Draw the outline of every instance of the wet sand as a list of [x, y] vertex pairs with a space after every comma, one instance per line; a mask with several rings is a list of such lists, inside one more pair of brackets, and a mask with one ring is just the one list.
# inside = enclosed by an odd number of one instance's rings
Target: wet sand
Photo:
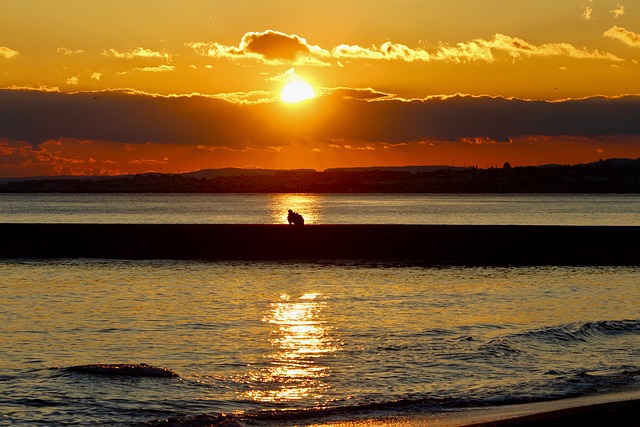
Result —
[[596, 396], [530, 404], [447, 412], [436, 414], [373, 420], [359, 420], [344, 422], [314, 424], [315, 427], [459, 427], [594, 427], [640, 427], [640, 393], [634, 392], [615, 395]]
[[519, 426], [528, 427], [588, 427], [605, 426], [628, 427], [636, 427], [640, 426], [640, 400], [633, 401], [610, 403], [577, 408], [566, 409], [505, 420], [475, 424], [476, 427], [490, 426], [503, 427]]
[[592, 226], [390, 225], [316, 225], [294, 226], [282, 225], [126, 224], [15, 224], [0, 224], [0, 258], [72, 258], [151, 259], [239, 260], [361, 260], [404, 261], [427, 265], [640, 265], [640, 251], [631, 250], [640, 240], [640, 227]]

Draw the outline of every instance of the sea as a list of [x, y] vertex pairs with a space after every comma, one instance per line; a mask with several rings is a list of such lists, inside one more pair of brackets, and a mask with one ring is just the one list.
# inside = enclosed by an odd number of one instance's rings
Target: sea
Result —
[[[428, 267], [364, 261], [279, 262], [71, 259], [15, 259], [0, 259], [0, 426], [302, 426], [323, 422], [407, 416], [625, 392], [640, 392], [640, 266]], [[301, 213], [308, 224], [453, 224], [640, 225], [640, 195], [387, 194], [0, 194], [0, 223], [285, 223], [288, 208]], [[169, 369], [175, 376], [122, 375], [128, 365]], [[110, 375], [76, 368], [99, 363], [114, 368]]]

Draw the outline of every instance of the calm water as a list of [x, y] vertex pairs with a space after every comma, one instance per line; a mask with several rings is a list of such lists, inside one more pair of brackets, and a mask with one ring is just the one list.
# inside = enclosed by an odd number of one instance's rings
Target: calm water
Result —
[[[632, 390], [640, 392], [640, 267], [435, 268], [337, 263], [264, 263], [16, 259], [0, 261], [0, 426], [133, 426], [173, 417], [226, 414], [244, 425], [306, 425], [318, 420], [389, 416]], [[382, 223], [640, 225], [639, 196], [613, 195], [308, 195], [0, 195], [0, 222], [283, 223], [288, 207], [303, 213], [309, 223]], [[95, 363], [145, 363], [174, 370], [181, 378], [136, 378], [99, 376], [69, 372], [64, 368]]]
[[[546, 399], [640, 389], [640, 268], [543, 267], [539, 268], [430, 268], [353, 265], [270, 263], [215, 263], [159, 261], [0, 261], [0, 424], [38, 426], [85, 425], [133, 425], [138, 422], [205, 414], [232, 413], [237, 420], [265, 425], [304, 424], [322, 416], [337, 419], [352, 415], [377, 416]], [[146, 363], [173, 369], [181, 378], [113, 378], [66, 372], [61, 368], [94, 363]], [[288, 421], [277, 418], [278, 410], [296, 410]]]
[[308, 223], [343, 224], [490, 224], [591, 225], [640, 225], [640, 194], [572, 195], [464, 194], [446, 195], [418, 194], [19, 194], [0, 194], [0, 222], [40, 222], [127, 223], [238, 223], [264, 224], [285, 222], [288, 208], [300, 212]]

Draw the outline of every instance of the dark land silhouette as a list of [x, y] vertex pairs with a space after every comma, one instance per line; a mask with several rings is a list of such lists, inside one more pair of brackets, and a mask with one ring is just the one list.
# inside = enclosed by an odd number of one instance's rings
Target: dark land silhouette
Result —
[[0, 258], [58, 258], [241, 260], [275, 261], [280, 260], [366, 260], [370, 262], [404, 262], [421, 265], [640, 265], [640, 251], [633, 250], [640, 238], [640, 227], [612, 226], [440, 225], [307, 225], [303, 226], [243, 224], [58, 224], [17, 223], [0, 225]]
[[210, 169], [180, 174], [168, 174], [154, 173], [108, 177], [49, 177], [10, 179], [0, 179], [0, 192], [30, 192], [137, 193], [247, 193], [251, 192], [288, 193], [304, 192], [317, 193], [640, 193], [640, 159], [610, 159], [587, 164], [513, 167], [508, 163], [499, 168], [490, 168], [435, 166], [352, 168], [330, 169], [320, 172], [312, 170], [224, 169]]

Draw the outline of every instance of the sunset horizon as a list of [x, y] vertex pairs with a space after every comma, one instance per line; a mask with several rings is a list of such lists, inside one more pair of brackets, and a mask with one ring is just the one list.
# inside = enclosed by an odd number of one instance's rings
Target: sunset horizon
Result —
[[326, 0], [318, 3], [287, 0], [0, 0], [0, 390], [0, 425], [31, 426], [385, 427], [464, 426], [640, 426], [640, 213], [640, 0]]
[[0, 29], [0, 178], [59, 175], [97, 176], [148, 173], [177, 173], [210, 168], [307, 169], [425, 165], [489, 167], [589, 163], [612, 158], [640, 159], [640, 7], [627, 1], [589, 0], [558, 3], [547, 0], [525, 5], [496, 0], [482, 4], [460, 1], [406, 1], [399, 4], [330, 1], [316, 7], [285, 0], [264, 6], [245, 1], [222, 5], [196, 0], [183, 3], [115, 0], [105, 7], [73, 0], [62, 0], [54, 7], [43, 7], [36, 0], [7, 1], [0, 8], [8, 23]]

